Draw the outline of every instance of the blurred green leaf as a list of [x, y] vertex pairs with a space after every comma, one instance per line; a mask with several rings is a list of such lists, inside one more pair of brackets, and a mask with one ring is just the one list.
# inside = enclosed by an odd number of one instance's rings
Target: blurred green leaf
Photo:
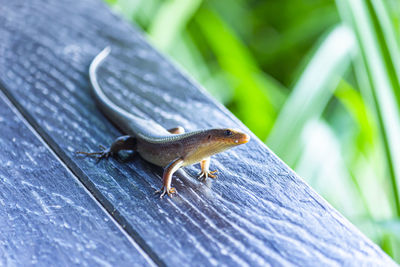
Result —
[[222, 0], [212, 1], [214, 6], [218, 4], [218, 12], [223, 15], [222, 17], [239, 32], [241, 38], [245, 40], [248, 48], [254, 55], [257, 55], [257, 60], [263, 71], [274, 77], [284, 85], [288, 87], [293, 85], [293, 81], [299, 76], [299, 63], [303, 62], [305, 56], [326, 31], [334, 25], [338, 24], [340, 20], [333, 0], [310, 0], [250, 1], [239, 1], [241, 9], [237, 8], [236, 5], [231, 9], [231, 3], [238, 1]]
[[375, 223], [377, 226], [383, 233], [382, 232], [381, 244], [383, 249], [391, 256], [397, 261], [400, 261], [400, 249], [399, 251], [400, 245], [400, 220], [396, 219], [398, 220], [390, 220], [376, 221]]
[[[396, 40], [395, 29], [392, 22], [390, 21], [390, 17], [385, 5], [383, 1], [367, 1], [368, 5], [369, 12], [371, 16], [375, 26], [375, 31], [378, 38], [377, 38], [383, 57], [384, 64], [386, 65], [387, 75], [390, 80], [390, 84], [393, 92], [396, 98], [397, 106], [400, 107], [400, 61], [395, 59], [400, 59], [400, 46], [398, 40]], [[398, 4], [400, 5], [400, 1]]]
[[195, 18], [198, 25], [204, 35], [207, 39], [222, 69], [226, 71], [229, 75], [229, 80], [235, 89], [234, 98], [235, 98], [234, 105], [235, 103], [234, 111], [241, 120], [261, 138], [265, 138], [269, 130], [276, 115], [276, 109], [282, 98], [282, 90], [275, 80], [262, 73], [252, 56], [230, 28], [218, 16], [214, 11], [204, 6], [197, 14]]
[[169, 49], [174, 42], [174, 40], [186, 26], [186, 25], [198, 8], [202, 1], [203, 0], [170, 0], [163, 3], [157, 14], [153, 19], [153, 22], [149, 30], [149, 34], [153, 41], [157, 46], [159, 48], [165, 51]]
[[108, 3], [106, 4], [113, 5], [115, 4], [119, 1], [117, 0], [106, 0], [104, 1]]
[[353, 35], [346, 26], [337, 26], [324, 40], [315, 53], [290, 95], [287, 99], [280, 113], [268, 138], [267, 143], [272, 149], [276, 153], [289, 165], [294, 166], [301, 152], [302, 146], [299, 139], [299, 135], [307, 121], [320, 117], [340, 80], [340, 76], [349, 68], [350, 61], [355, 49], [355, 41]]
[[222, 103], [225, 104], [231, 101], [233, 96], [233, 90], [228, 84], [227, 79], [224, 75], [225, 73], [218, 68], [216, 68], [209, 64], [207, 64], [192, 40], [190, 35], [186, 32], [182, 32], [178, 37], [174, 39], [174, 49], [170, 50], [169, 54], [189, 72], [197, 80], [218, 100]]
[[[378, 119], [381, 134], [384, 146], [391, 185], [394, 209], [394, 214], [400, 217], [400, 202], [398, 184], [400, 177], [400, 109], [400, 103], [397, 98], [397, 91], [399, 87], [397, 74], [396, 65], [393, 57], [396, 53], [391, 50], [393, 45], [388, 45], [387, 39], [391, 44], [394, 34], [388, 29], [385, 30], [385, 34], [383, 34], [378, 21], [376, 10], [369, 0], [365, 1], [357, 0], [337, 0], [341, 13], [344, 18], [352, 27], [356, 34], [368, 79], [370, 83], [371, 94], [374, 105], [374, 110]], [[379, 12], [379, 17], [383, 20], [382, 16], [387, 13], [382, 8]]]
[[376, 221], [375, 223], [382, 229], [390, 233], [390, 234], [395, 236], [396, 238], [400, 240], [400, 220], [385, 220], [381, 221]]
[[301, 157], [296, 165], [296, 172], [307, 180], [308, 183], [321, 194], [334, 206], [342, 212], [345, 216], [357, 217], [369, 215], [368, 207], [363, 194], [359, 187], [357, 180], [352, 179], [351, 175], [348, 171], [345, 160], [342, 156], [343, 151], [340, 145], [340, 140], [330, 125], [320, 118], [308, 120], [302, 131], [299, 135], [300, 142], [302, 143]]
[[367, 149], [372, 146], [375, 140], [375, 132], [376, 126], [373, 125], [373, 119], [371, 112], [365, 104], [360, 93], [354, 89], [351, 85], [344, 80], [341, 80], [334, 94], [340, 101], [345, 107], [356, 123], [359, 128], [359, 138], [358, 147], [361, 152], [368, 153]]
[[134, 14], [135, 10], [137, 10], [140, 5], [141, 1], [121, 0], [107, 0], [105, 1], [112, 5], [113, 9], [122, 14], [125, 18], [130, 19], [132, 19]]

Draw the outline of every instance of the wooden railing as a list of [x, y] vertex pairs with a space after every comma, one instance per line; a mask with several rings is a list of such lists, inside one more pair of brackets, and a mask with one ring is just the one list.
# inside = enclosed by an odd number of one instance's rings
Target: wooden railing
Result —
[[127, 154], [119, 158], [101, 162], [75, 155], [78, 150], [96, 150], [99, 145], [107, 145], [122, 133], [97, 108], [90, 93], [88, 66], [93, 57], [107, 45], [112, 46], [112, 54], [99, 71], [99, 79], [108, 96], [126, 110], [170, 128], [180, 125], [188, 131], [211, 127], [233, 127], [249, 132], [228, 110], [211, 98], [206, 92], [169, 62], [146, 41], [142, 33], [114, 14], [99, 0], [72, 1], [18, 0], [10, 1], [0, 0], [0, 79], [2, 92], [0, 96], [0, 262], [11, 265], [41, 264], [52, 265], [133, 265], [211, 265], [244, 266], [289, 265], [312, 266], [341, 265], [395, 265], [394, 262], [315, 192], [253, 135], [250, 143], [212, 157], [211, 168], [219, 170], [219, 179], [203, 183], [194, 178], [199, 166], [186, 167], [174, 176], [173, 183], [179, 193], [175, 197], [160, 199], [152, 193], [161, 186], [162, 170], [136, 156]]

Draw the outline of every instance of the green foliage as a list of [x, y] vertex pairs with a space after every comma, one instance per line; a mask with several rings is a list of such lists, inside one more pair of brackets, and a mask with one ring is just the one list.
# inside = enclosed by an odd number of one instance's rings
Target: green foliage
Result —
[[[241, 119], [261, 137], [265, 138], [269, 130], [276, 115], [275, 107], [272, 104], [274, 100], [270, 95], [272, 90], [278, 91], [280, 89], [274, 87], [274, 83], [269, 81], [269, 79], [263, 75], [255, 60], [235, 34], [212, 9], [204, 8], [197, 12], [196, 21], [200, 30], [215, 55], [219, 64], [223, 71], [228, 75], [230, 84], [234, 89], [234, 93], [232, 101], [235, 105], [236, 112]], [[263, 114], [263, 116], [254, 116], [254, 114]]]
[[400, 262], [400, 238], [399, 234], [400, 204], [400, 0], [283, 0], [277, 1], [245, 0], [105, 0], [115, 9], [134, 22], [147, 32], [153, 44], [171, 56], [237, 116], [321, 194], [396, 260]]
[[268, 138], [268, 145], [287, 163], [292, 166], [297, 162], [302, 150], [302, 143], [300, 134], [308, 121], [319, 118], [322, 114], [328, 102], [332, 97], [334, 90], [339, 82], [341, 77], [350, 63], [350, 58], [355, 48], [355, 42], [352, 34], [349, 29], [343, 26], [339, 26], [326, 36], [316, 52], [309, 62], [301, 77], [294, 87], [290, 95], [288, 96], [284, 105], [281, 109], [278, 117], [275, 122], [274, 127]]

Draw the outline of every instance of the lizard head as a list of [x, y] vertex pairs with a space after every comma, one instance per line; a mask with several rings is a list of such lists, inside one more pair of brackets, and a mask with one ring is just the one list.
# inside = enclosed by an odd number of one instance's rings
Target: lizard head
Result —
[[203, 144], [207, 147], [212, 154], [218, 153], [230, 148], [246, 143], [250, 140], [250, 136], [248, 134], [241, 132], [237, 130], [226, 128], [221, 129], [212, 129], [205, 132]]
[[[183, 143], [193, 147], [187, 151], [192, 151], [186, 155], [185, 160], [191, 164], [198, 162], [206, 158], [236, 146], [247, 143], [250, 139], [250, 136], [244, 133], [237, 130], [226, 128], [221, 129], [210, 129], [199, 132], [196, 134], [188, 136], [188, 140]], [[193, 149], [194, 145], [195, 149]]]
[[214, 141], [223, 143], [227, 145], [228, 146], [235, 146], [246, 143], [250, 140], [250, 136], [245, 133], [241, 132], [237, 130], [227, 128], [225, 129], [214, 129], [213, 133], [212, 134], [208, 136], [208, 138], [213, 140]]

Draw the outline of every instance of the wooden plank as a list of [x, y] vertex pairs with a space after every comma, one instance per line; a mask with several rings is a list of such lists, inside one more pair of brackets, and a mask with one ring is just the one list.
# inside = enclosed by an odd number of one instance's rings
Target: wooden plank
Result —
[[110, 98], [128, 110], [145, 118], [155, 120], [165, 127], [180, 125], [190, 130], [212, 127], [233, 127], [248, 131], [230, 112], [210, 98], [197, 84], [184, 75], [145, 41], [140, 32], [114, 15], [98, 0], [76, 1], [61, 0], [57, 1], [0, 1], [0, 77], [5, 91], [31, 123], [82, 182], [127, 231], [154, 260], [170, 265], [189, 264], [215, 265], [219, 263], [256, 266], [275, 265], [360, 265], [365, 264], [394, 265], [393, 261], [320, 197], [253, 135], [250, 143], [212, 158], [211, 168], [220, 170], [219, 180], [202, 183], [193, 178], [199, 167], [190, 166], [179, 172], [173, 182], [179, 193], [177, 197], [160, 200], [152, 193], [160, 187], [162, 170], [135, 156], [109, 160], [97, 164], [92, 160], [76, 156], [74, 152], [78, 150], [95, 150], [99, 144], [108, 145], [121, 133], [97, 109], [90, 95], [87, 72], [90, 61], [105, 45], [112, 45], [114, 51], [101, 70], [100, 81]]
[[4, 95], [0, 92], [0, 166], [0, 184], [0, 265], [5, 266], [50, 265], [57, 266], [86, 265], [90, 266], [99, 265], [119, 265], [123, 262], [130, 266], [155, 265], [150, 259], [131, 238], [126, 235], [122, 229], [91, 196], [77, 179], [68, 171], [43, 142], [38, 139], [4, 101]]

